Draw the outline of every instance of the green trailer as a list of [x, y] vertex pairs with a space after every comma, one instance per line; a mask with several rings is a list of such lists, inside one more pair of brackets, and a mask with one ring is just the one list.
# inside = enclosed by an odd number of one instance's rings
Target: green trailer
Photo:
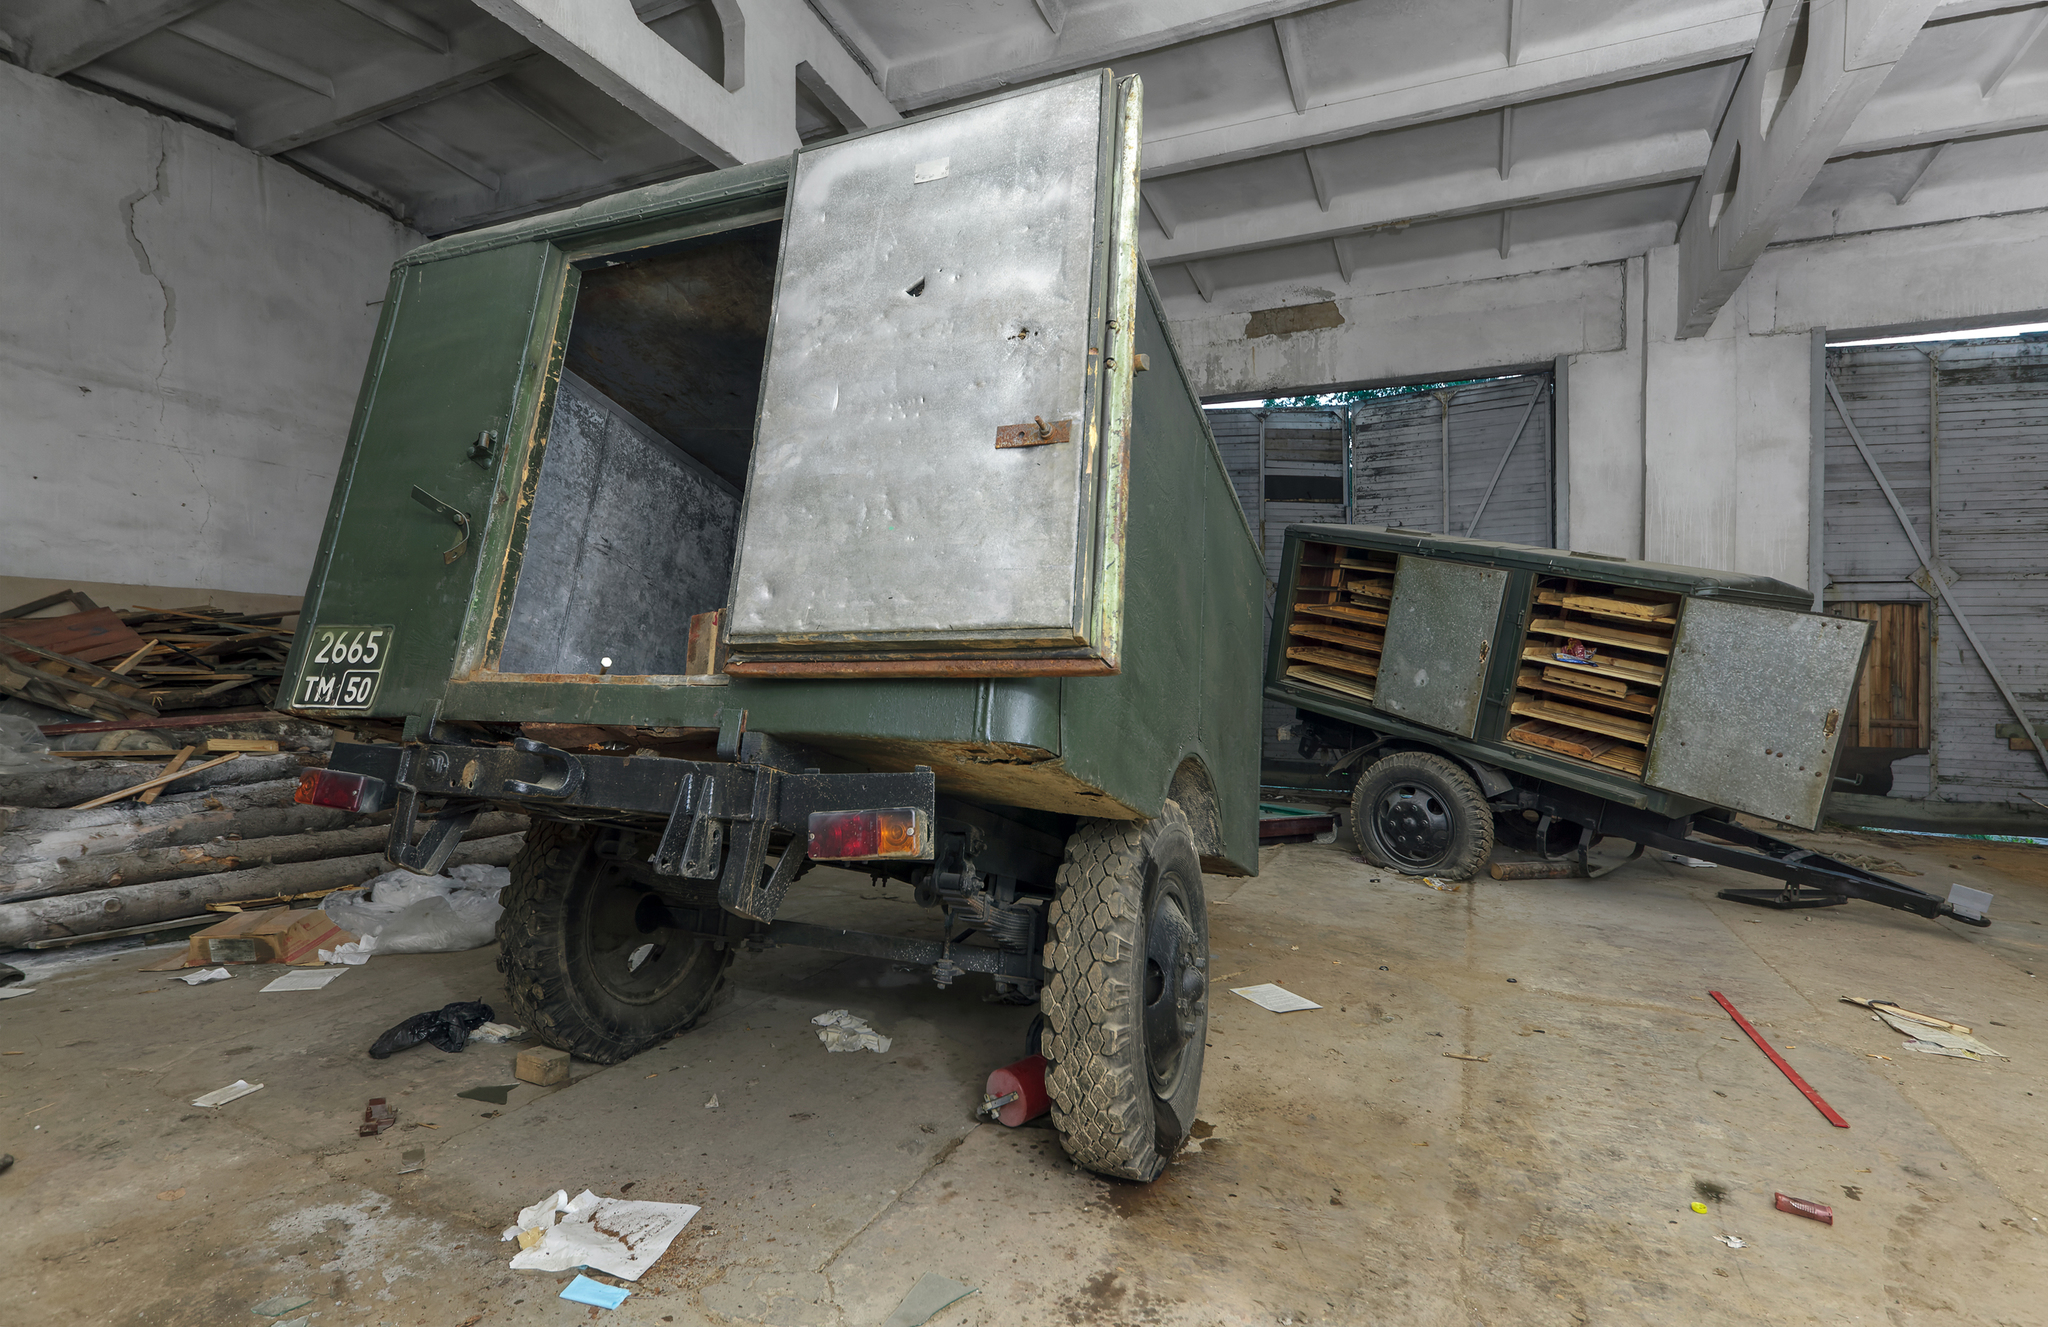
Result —
[[[1489, 862], [1497, 839], [1591, 875], [1586, 851], [1601, 836], [1659, 849], [1777, 879], [1781, 888], [1723, 890], [1722, 898], [1780, 908], [1836, 906], [1853, 898], [1982, 926], [1991, 896], [1959, 886], [1945, 899], [1762, 833], [1736, 820], [1735, 811], [1810, 830], [1818, 824], [1867, 641], [1868, 623], [1809, 612], [1811, 592], [1765, 577], [1370, 526], [1288, 526], [1265, 673], [1265, 695], [1296, 707], [1304, 758], [1330, 752], [1330, 776], [1354, 776], [1350, 824], [1365, 860], [1395, 872], [1466, 880]], [[1514, 865], [1496, 876], [1566, 874]]]
[[[395, 267], [284, 683], [296, 713], [403, 722], [401, 744], [341, 744], [301, 799], [395, 812], [388, 855], [411, 870], [436, 871], [483, 806], [534, 816], [506, 895], [500, 958], [515, 1019], [576, 1056], [613, 1063], [694, 1024], [738, 949], [790, 943], [885, 958], [1040, 1004], [1054, 1120], [1075, 1160], [1104, 1173], [1149, 1180], [1191, 1129], [1203, 1062], [1208, 950], [1202, 872], [1255, 872], [1261, 577], [1258, 555], [1136, 249], [1141, 87], [1103, 71], [810, 147], [786, 159], [659, 184], [421, 247]], [[926, 937], [844, 932], [778, 915], [819, 862], [902, 883], [938, 915]]]

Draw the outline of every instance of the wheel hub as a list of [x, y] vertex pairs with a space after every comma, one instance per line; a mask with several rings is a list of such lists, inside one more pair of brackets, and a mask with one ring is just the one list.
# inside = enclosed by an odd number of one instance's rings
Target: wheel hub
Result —
[[1399, 783], [1386, 790], [1374, 810], [1374, 826], [1379, 843], [1389, 855], [1405, 865], [1428, 867], [1440, 861], [1451, 847], [1452, 829], [1448, 806], [1433, 790], [1416, 783]]
[[695, 946], [669, 928], [667, 912], [657, 897], [603, 872], [589, 886], [584, 901], [580, 939], [592, 976], [609, 996], [626, 1004], [650, 1003], [662, 996], [689, 972]]
[[1143, 1024], [1148, 1067], [1155, 1092], [1168, 1092], [1180, 1075], [1188, 1047], [1200, 1029], [1207, 998], [1206, 955], [1199, 953], [1194, 929], [1173, 890], [1161, 889], [1147, 920]]

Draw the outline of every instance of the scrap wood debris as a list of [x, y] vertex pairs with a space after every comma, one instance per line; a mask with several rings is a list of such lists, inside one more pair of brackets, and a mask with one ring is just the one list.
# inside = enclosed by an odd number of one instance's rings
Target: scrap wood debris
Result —
[[[81, 592], [66, 591], [0, 612], [0, 693], [92, 720], [118, 720], [137, 715], [154, 718], [168, 711], [274, 703], [299, 612], [235, 613], [205, 605], [176, 609], [134, 609], [118, 612], [99, 606]], [[67, 605], [72, 611], [55, 616], [29, 616]]]

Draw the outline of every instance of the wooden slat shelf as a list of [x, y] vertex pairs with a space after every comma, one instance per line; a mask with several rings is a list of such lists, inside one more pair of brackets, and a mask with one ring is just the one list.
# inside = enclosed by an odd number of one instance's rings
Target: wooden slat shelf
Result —
[[1573, 638], [1669, 655], [1673, 641], [1670, 636], [1624, 630], [1599, 624], [1572, 622], [1556, 619], [1538, 619], [1530, 624], [1529, 633], [1569, 639]]
[[1520, 724], [1506, 733], [1508, 741], [1610, 768], [1640, 779], [1644, 766], [1644, 753], [1633, 747], [1607, 737], [1582, 733], [1550, 723], [1537, 721]]
[[1564, 594], [1560, 596], [1562, 608], [1657, 625], [1673, 625], [1676, 620], [1672, 604], [1647, 603], [1601, 596]]
[[1384, 637], [1380, 634], [1319, 623], [1305, 623], [1297, 621], [1290, 626], [1290, 634], [1345, 645], [1377, 656], [1383, 648]]
[[1371, 688], [1354, 677], [1307, 665], [1291, 665], [1285, 671], [1285, 676], [1305, 684], [1326, 688], [1358, 699], [1371, 700], [1373, 693]]
[[1296, 603], [1295, 613], [1328, 617], [1341, 620], [1383, 626], [1387, 620], [1387, 614], [1382, 611], [1341, 604], [1308, 604]]
[[1516, 698], [1509, 707], [1513, 714], [1568, 726], [1640, 744], [1648, 743], [1652, 725], [1611, 714], [1545, 700]]
[[1377, 660], [1342, 651], [1317, 647], [1291, 646], [1286, 651], [1287, 658], [1325, 666], [1370, 677], [1377, 677]]
[[1645, 716], [1655, 715], [1656, 698], [1646, 695], [1617, 696], [1598, 694], [1548, 681], [1533, 670], [1523, 670], [1518, 677], [1518, 688], [1571, 697], [1587, 703], [1604, 705]]
[[1661, 686], [1665, 673], [1664, 668], [1632, 660], [1603, 659], [1594, 664], [1564, 664], [1556, 659], [1556, 651], [1539, 646], [1525, 645], [1522, 655], [1523, 661], [1584, 670], [1597, 675], [1612, 677], [1642, 685]]

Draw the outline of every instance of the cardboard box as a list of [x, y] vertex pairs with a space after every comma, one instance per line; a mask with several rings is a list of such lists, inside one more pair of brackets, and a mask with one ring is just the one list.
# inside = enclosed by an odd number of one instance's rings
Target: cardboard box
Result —
[[224, 920], [188, 937], [188, 950], [180, 966], [190, 967], [245, 963], [319, 966], [318, 949], [332, 949], [357, 938], [339, 927], [322, 911], [280, 907], [230, 914]]

